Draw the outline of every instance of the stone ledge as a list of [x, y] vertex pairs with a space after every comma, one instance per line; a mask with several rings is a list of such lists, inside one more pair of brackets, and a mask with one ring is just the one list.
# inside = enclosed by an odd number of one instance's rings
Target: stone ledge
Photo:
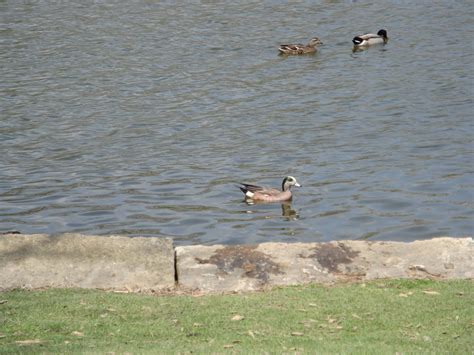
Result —
[[[73, 287], [121, 290], [130, 292], [177, 291], [225, 292], [252, 291], [274, 286], [313, 283], [325, 283], [392, 278], [468, 279], [474, 278], [472, 238], [441, 238], [405, 243], [401, 242], [337, 241], [325, 243], [264, 243], [256, 245], [244, 245], [184, 246], [173, 248], [172, 239], [166, 238], [112, 236], [86, 236], [78, 234], [65, 234], [56, 236], [8, 234], [0, 236], [0, 291], [15, 288]], [[178, 280], [176, 285], [175, 274]]]
[[149, 291], [175, 287], [174, 256], [172, 240], [168, 238], [147, 238], [141, 237], [133, 238], [121, 236], [86, 236], [78, 234], [65, 234], [56, 236], [10, 234], [0, 236], [0, 290], [15, 288], [71, 287], [109, 289], [135, 291]]
[[257, 245], [241, 245], [185, 246], [176, 248], [176, 260], [179, 284], [187, 288], [210, 292], [247, 291], [258, 290], [267, 286], [304, 284], [313, 282], [324, 283], [343, 281], [369, 280], [383, 278], [415, 278], [458, 279], [473, 278], [473, 244], [471, 238], [456, 239], [452, 238], [438, 238], [407, 243], [399, 242], [342, 241], [323, 243], [265, 243]]

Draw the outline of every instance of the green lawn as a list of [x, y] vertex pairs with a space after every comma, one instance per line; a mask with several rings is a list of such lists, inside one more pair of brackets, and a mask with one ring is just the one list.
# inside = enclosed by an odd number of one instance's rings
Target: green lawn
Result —
[[330, 287], [316, 285], [280, 288], [265, 292], [235, 295], [212, 295], [196, 297], [190, 295], [162, 296], [111, 293], [78, 289], [35, 291], [20, 290], [0, 293], [0, 353], [69, 353], [73, 352], [102, 353], [110, 352], [151, 353], [281, 353], [392, 353], [433, 353], [466, 354], [474, 352], [474, 305], [472, 281], [452, 281], [398, 280], [357, 284], [346, 284]]

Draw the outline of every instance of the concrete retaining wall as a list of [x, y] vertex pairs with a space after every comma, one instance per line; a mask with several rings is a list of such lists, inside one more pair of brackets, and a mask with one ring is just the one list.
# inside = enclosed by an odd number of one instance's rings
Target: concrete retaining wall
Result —
[[155, 291], [182, 288], [207, 292], [249, 291], [276, 285], [290, 285], [314, 282], [330, 282], [387, 278], [472, 279], [474, 275], [473, 268], [473, 238], [439, 238], [408, 243], [388, 242], [346, 241], [323, 243], [266, 243], [255, 245], [186, 246], [173, 248], [172, 239], [113, 236], [87, 236], [76, 234], [65, 234], [57, 236], [8, 234], [0, 236], [0, 291], [14, 288], [71, 287], [109, 289], [133, 291]]
[[68, 287], [113, 289], [134, 291], [170, 288], [175, 287], [174, 251], [171, 239], [153, 238], [132, 238], [120, 236], [86, 236], [78, 234], [65, 234], [57, 236], [39, 235], [10, 235], [0, 235], [0, 290], [21, 287], [33, 288], [52, 287]]

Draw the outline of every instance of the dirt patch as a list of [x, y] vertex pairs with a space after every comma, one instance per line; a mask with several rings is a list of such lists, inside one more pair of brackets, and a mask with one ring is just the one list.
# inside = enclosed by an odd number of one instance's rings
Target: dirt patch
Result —
[[353, 259], [359, 255], [359, 251], [355, 251], [340, 242], [336, 245], [329, 243], [325, 243], [311, 249], [313, 253], [307, 256], [300, 255], [300, 257], [305, 258], [315, 258], [321, 266], [325, 268], [330, 272], [341, 272], [338, 268], [340, 264], [349, 264], [353, 262]]
[[283, 274], [279, 265], [272, 260], [271, 257], [266, 254], [256, 250], [257, 246], [238, 245], [236, 246], [230, 246], [216, 250], [212, 256], [208, 259], [204, 259], [196, 258], [196, 261], [201, 264], [212, 264], [216, 265], [221, 273], [229, 274], [237, 268], [244, 270], [244, 276], [257, 279], [265, 283], [269, 281], [270, 275]]

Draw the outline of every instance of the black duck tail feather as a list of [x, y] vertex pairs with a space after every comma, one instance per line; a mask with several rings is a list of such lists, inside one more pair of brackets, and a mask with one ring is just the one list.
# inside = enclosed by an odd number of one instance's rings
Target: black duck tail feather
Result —
[[245, 194], [246, 194], [248, 190], [246, 188], [239, 186], [239, 189]]

